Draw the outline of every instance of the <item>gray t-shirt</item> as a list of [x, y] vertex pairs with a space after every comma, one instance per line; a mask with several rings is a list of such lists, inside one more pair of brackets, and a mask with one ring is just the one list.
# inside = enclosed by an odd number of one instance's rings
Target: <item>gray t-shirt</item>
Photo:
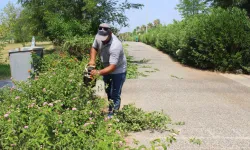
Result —
[[117, 74], [126, 72], [127, 64], [126, 57], [124, 53], [123, 47], [121, 42], [113, 33], [110, 42], [104, 45], [103, 44], [102, 42], [96, 39], [95, 39], [93, 44], [92, 47], [99, 51], [98, 52], [98, 53], [104, 66], [105, 67], [110, 66], [108, 65], [112, 64], [116, 65], [116, 69], [110, 74]]

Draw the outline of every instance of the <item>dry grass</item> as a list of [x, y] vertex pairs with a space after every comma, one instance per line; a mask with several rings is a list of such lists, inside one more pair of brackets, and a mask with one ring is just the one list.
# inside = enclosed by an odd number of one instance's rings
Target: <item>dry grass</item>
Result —
[[[4, 46], [4, 50], [2, 51], [3, 55], [3, 59], [1, 61], [0, 59], [0, 63], [9, 64], [9, 62], [8, 55], [9, 57], [8, 51], [16, 48], [20, 48], [24, 46], [20, 43], [15, 43], [13, 44], [7, 44], [5, 48]], [[53, 46], [51, 42], [36, 42], [36, 46], [40, 47], [44, 47], [45, 50], [48, 50], [53, 49]], [[30, 41], [29, 43], [25, 43], [25, 46], [29, 46], [31, 45]]]

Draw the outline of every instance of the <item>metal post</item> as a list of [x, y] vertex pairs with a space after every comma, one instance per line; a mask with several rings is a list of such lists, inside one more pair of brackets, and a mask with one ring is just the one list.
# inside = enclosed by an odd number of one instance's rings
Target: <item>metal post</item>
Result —
[[[146, 13], [146, 20], [148, 23], [148, 13]], [[148, 30], [147, 26], [147, 22], [146, 24], [146, 34]], [[146, 3], [147, 5], [147, 0]], [[147, 11], [146, 10], [146, 12], [147, 12]]]

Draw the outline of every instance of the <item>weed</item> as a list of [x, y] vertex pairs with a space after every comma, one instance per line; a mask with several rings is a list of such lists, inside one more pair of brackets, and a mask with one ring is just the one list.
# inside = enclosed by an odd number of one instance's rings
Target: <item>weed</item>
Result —
[[178, 77], [174, 75], [171, 75], [171, 77], [179, 79], [184, 79], [179, 77]]
[[202, 143], [203, 142], [199, 139], [195, 138], [191, 138], [190, 137], [189, 142], [194, 144], [201, 145]]

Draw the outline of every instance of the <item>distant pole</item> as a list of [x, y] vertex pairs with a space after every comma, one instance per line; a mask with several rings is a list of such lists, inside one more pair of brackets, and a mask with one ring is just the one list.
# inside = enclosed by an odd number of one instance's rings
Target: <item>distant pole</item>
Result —
[[[147, 21], [146, 26], [146, 34], [148, 30], [147, 23], [148, 25], [148, 13], [146, 8], [146, 23]], [[148, 3], [148, 1], [146, 1], [146, 5]], [[148, 6], [146, 6], [146, 7], [147, 7]]]

